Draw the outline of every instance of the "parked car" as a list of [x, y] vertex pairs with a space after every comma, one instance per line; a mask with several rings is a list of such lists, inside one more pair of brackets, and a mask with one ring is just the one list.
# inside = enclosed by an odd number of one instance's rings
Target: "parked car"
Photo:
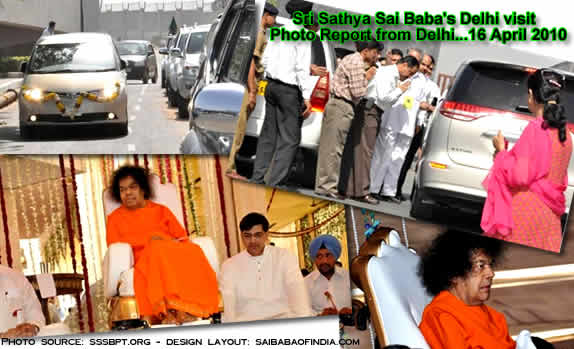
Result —
[[157, 82], [157, 60], [154, 48], [149, 41], [129, 40], [117, 42], [118, 51], [122, 60], [126, 62], [127, 79], [142, 80], [143, 84], [147, 84], [150, 78], [154, 84]]
[[41, 127], [59, 127], [63, 125], [106, 125], [114, 128], [120, 136], [128, 134], [128, 122], [125, 63], [118, 54], [110, 35], [101, 33], [74, 33], [41, 37], [33, 48], [30, 61], [22, 64], [22, 71], [24, 75], [19, 101], [19, 109], [20, 135], [25, 138], [32, 137]]
[[[158, 53], [162, 55], [168, 55], [170, 50], [173, 46], [174, 45], [176, 36], [174, 35], [169, 35], [166, 44], [166, 46], [159, 49]], [[168, 61], [167, 57], [162, 58], [161, 67], [161, 88], [166, 88], [166, 68]]]
[[188, 110], [188, 106], [190, 98], [190, 92], [196, 80], [199, 70], [201, 52], [212, 24], [196, 26], [189, 33], [183, 51], [179, 52], [181, 59], [176, 62], [176, 65], [172, 72], [175, 76], [176, 100], [178, 106], [180, 119], [189, 117]]
[[237, 120], [246, 86], [248, 72], [264, 6], [266, 0], [230, 0], [219, 18], [214, 25], [212, 36], [208, 35], [206, 57], [201, 63], [196, 82], [192, 90], [188, 110], [190, 114], [190, 130], [180, 145], [182, 153], [191, 154], [228, 154], [231, 146]]
[[[512, 64], [486, 61], [472, 61], [463, 64], [458, 70], [453, 84], [445, 98], [433, 114], [428, 132], [423, 144], [423, 151], [413, 185], [411, 215], [420, 218], [431, 218], [434, 209], [438, 207], [460, 209], [469, 213], [480, 213], [486, 198], [486, 192], [481, 184], [493, 164], [494, 149], [491, 141], [500, 129], [509, 143], [509, 148], [517, 141], [532, 116], [527, 107], [527, 80], [529, 75], [535, 68]], [[565, 72], [567, 79], [566, 87], [562, 91], [561, 101], [565, 106], [569, 120], [569, 128], [573, 131], [574, 115], [574, 74]], [[569, 164], [569, 183], [566, 193], [568, 212], [574, 191], [574, 157]]]
[[[165, 84], [166, 94], [168, 98], [168, 105], [171, 107], [175, 107], [176, 105], [173, 93], [170, 93], [171, 88], [169, 84], [169, 77], [174, 66], [174, 62], [176, 58], [174, 54], [175, 49], [177, 48], [180, 42], [181, 36], [181, 29], [175, 36], [171, 47], [167, 53], [167, 57], [164, 58], [165, 68]], [[163, 50], [160, 54], [165, 54]]]
[[[229, 153], [232, 142], [244, 88], [224, 83], [207, 83], [203, 90], [207, 97], [229, 94], [238, 96], [233, 105], [225, 104], [228, 99], [214, 97], [210, 98], [196, 98], [194, 104], [190, 106], [193, 117], [192, 125], [196, 130], [196, 149], [190, 149], [189, 152], [209, 152], [225, 154]], [[300, 147], [294, 167], [295, 180], [303, 186], [314, 187], [315, 172], [323, 112], [313, 112], [303, 123]], [[246, 177], [251, 177], [256, 153], [257, 142], [265, 117], [265, 101], [263, 97], [267, 81], [263, 80], [259, 86], [256, 108], [250, 115], [243, 144], [236, 156], [236, 164], [238, 173]], [[335, 69], [335, 50], [329, 42], [322, 42], [328, 70], [332, 74]], [[236, 107], [236, 113], [233, 118], [218, 118], [221, 112], [210, 114], [209, 110], [229, 110]], [[277, 26], [285, 25], [287, 19], [277, 16]]]

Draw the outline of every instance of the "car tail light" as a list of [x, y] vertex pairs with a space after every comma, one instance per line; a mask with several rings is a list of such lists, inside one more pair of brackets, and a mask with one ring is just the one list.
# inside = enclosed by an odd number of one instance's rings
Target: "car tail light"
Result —
[[432, 168], [439, 169], [447, 169], [448, 166], [447, 165], [435, 162], [429, 162], [429, 166]]
[[510, 116], [522, 119], [531, 119], [532, 117], [527, 115], [491, 108], [469, 104], [452, 101], [446, 101], [441, 105], [440, 113], [445, 117], [457, 120], [470, 122], [488, 115], [503, 115]]
[[323, 112], [329, 98], [329, 87], [330, 83], [329, 72], [325, 75], [320, 77], [315, 86], [311, 95], [310, 101], [311, 105], [311, 110], [314, 112]]

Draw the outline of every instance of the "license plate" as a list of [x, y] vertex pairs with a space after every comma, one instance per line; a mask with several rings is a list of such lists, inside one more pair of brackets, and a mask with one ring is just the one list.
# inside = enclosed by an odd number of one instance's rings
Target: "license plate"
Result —
[[262, 96], [264, 96], [266, 87], [268, 83], [266, 80], [261, 80], [258, 85], [258, 89], [257, 93]]

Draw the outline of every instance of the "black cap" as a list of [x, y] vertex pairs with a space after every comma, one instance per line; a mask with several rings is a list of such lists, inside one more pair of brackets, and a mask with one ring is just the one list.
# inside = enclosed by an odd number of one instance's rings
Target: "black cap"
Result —
[[270, 13], [269, 14], [272, 16], [277, 16], [279, 12], [277, 8], [275, 6], [268, 2], [265, 3], [264, 12]]
[[311, 12], [313, 7], [313, 3], [303, 0], [290, 0], [285, 6], [286, 11], [291, 15], [295, 12], [298, 11], [305, 13], [305, 14]]

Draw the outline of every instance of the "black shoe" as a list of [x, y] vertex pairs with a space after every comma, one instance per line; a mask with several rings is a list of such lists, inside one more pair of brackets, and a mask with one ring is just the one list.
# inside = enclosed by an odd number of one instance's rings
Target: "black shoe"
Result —
[[386, 197], [381, 195], [377, 193], [370, 193], [369, 196], [380, 201], [385, 201], [385, 199]]

